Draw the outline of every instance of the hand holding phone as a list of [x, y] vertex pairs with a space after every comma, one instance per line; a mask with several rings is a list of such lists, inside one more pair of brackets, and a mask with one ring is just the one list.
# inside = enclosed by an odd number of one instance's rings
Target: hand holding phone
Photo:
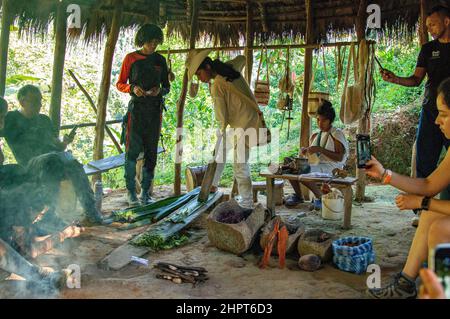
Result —
[[445, 244], [440, 244], [432, 251], [431, 255], [432, 269], [438, 277], [440, 282], [443, 287], [444, 293], [446, 298], [450, 300], [450, 243]]
[[366, 168], [366, 163], [371, 160], [371, 153], [370, 136], [366, 134], [357, 134], [357, 167], [360, 168]]

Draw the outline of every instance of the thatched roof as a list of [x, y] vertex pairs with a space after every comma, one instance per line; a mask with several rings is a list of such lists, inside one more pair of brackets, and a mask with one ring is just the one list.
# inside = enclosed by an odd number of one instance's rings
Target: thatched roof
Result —
[[[300, 37], [304, 36], [306, 25], [306, 17], [304, 0], [251, 0], [254, 17], [254, 30], [257, 38], [263, 36], [273, 39]], [[199, 15], [199, 37], [208, 36], [216, 43], [222, 45], [236, 45], [245, 33], [247, 0], [202, 0]], [[167, 26], [169, 34], [179, 33], [186, 41], [189, 37], [189, 0], [125, 0], [124, 5], [122, 27], [133, 27], [147, 22], [156, 23], [162, 26]], [[353, 31], [355, 23], [359, 1], [355, 0], [312, 0], [315, 19], [313, 31], [316, 41], [322, 41], [326, 39], [326, 34]], [[66, 0], [68, 4], [79, 4], [81, 8], [82, 32], [72, 29], [71, 36], [77, 38], [81, 37], [86, 41], [97, 40], [105, 35], [111, 23], [115, 0]], [[412, 34], [416, 27], [419, 15], [419, 6], [420, 0], [375, 0], [366, 2], [380, 5], [383, 28], [392, 32], [405, 32]], [[13, 9], [21, 30], [45, 33], [54, 16], [58, 0], [13, 0]], [[440, 0], [447, 4], [450, 0]], [[427, 1], [432, 4], [440, 1]], [[264, 25], [268, 31], [264, 33]]]

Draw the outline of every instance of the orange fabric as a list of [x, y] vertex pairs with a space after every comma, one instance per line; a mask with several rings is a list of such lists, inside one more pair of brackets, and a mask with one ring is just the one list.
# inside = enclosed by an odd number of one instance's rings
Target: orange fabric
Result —
[[130, 93], [131, 89], [131, 85], [128, 82], [132, 64], [137, 61], [140, 60], [145, 59], [147, 56], [141, 54], [136, 51], [126, 55], [122, 64], [121, 69], [118, 80], [116, 84], [117, 89], [121, 92], [126, 93]]
[[279, 222], [278, 218], [274, 226], [272, 233], [270, 233], [268, 241], [265, 247], [264, 254], [263, 258], [260, 265], [260, 268], [264, 268], [268, 265], [274, 242], [275, 242], [278, 233], [279, 227]]
[[279, 258], [279, 267], [284, 269], [285, 265], [285, 261], [287, 246], [288, 237], [289, 235], [286, 226], [283, 226], [279, 232], [278, 233], [278, 244], [277, 246]]

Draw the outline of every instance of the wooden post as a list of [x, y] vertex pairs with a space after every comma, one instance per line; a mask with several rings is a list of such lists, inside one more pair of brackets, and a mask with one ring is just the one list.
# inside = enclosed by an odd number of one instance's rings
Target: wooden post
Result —
[[[308, 147], [309, 145], [310, 132], [311, 122], [310, 118], [308, 114], [308, 100], [310, 88], [311, 81], [312, 69], [313, 49], [309, 48], [305, 50], [304, 67], [304, 85], [303, 90], [302, 113], [301, 123], [300, 138], [300, 147]], [[314, 42], [312, 30], [313, 26], [313, 21], [312, 0], [305, 0], [306, 16], [307, 21], [306, 32], [306, 44], [310, 44]]]
[[[365, 32], [367, 16], [366, 13], [367, 4], [367, 0], [360, 0], [358, 12], [356, 20], [356, 26], [357, 38], [358, 42], [362, 41], [365, 37]], [[360, 169], [356, 168], [356, 175], [358, 179], [356, 187], [355, 200], [359, 202], [363, 202], [365, 198], [366, 176], [365, 171]], [[370, 113], [368, 115], [359, 120], [358, 133], [361, 134], [369, 134], [369, 127]]]
[[[181, 194], [181, 174], [182, 152], [182, 139], [183, 121], [184, 109], [187, 92], [188, 82], [188, 76], [186, 68], [183, 78], [182, 88], [181, 92], [180, 97], [177, 103], [177, 138], [176, 145], [175, 166], [175, 170], [174, 191], [175, 195]], [[190, 49], [194, 49], [198, 28], [198, 13], [200, 5], [200, 0], [190, 0], [190, 6], [191, 10], [190, 15], [191, 19], [190, 30]]]
[[246, 33], [246, 46], [245, 51], [246, 61], [246, 65], [245, 78], [249, 85], [251, 84], [251, 80], [253, 64], [253, 50], [250, 48], [253, 46], [254, 38], [254, 33], [252, 19], [253, 21], [253, 12], [251, 2], [247, 2], [247, 10]]
[[60, 129], [61, 119], [61, 103], [62, 97], [63, 77], [66, 46], [66, 38], [67, 22], [65, 1], [58, 2], [55, 18], [55, 44], [53, 66], [53, 70], [51, 92], [51, 100], [49, 114], [55, 128]]
[[12, 23], [13, 14], [11, 8], [11, 0], [2, 0], [2, 20], [1, 25], [0, 48], [0, 96], [4, 97], [6, 86], [6, 79], [7, 65], [9, 44], [10, 26]]
[[[97, 106], [97, 118], [95, 131], [96, 131], [94, 146], [94, 160], [98, 160], [103, 158], [103, 147], [107, 107], [107, 103], [111, 81], [111, 72], [114, 52], [120, 29], [122, 17], [123, 5], [123, 0], [116, 0], [112, 23], [108, 35], [104, 55], [102, 76]], [[100, 179], [102, 176], [97, 176], [93, 179]]]

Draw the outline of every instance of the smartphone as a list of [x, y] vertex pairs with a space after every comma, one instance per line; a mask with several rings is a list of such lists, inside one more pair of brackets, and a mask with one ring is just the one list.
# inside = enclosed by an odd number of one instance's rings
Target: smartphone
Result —
[[360, 168], [366, 168], [366, 164], [371, 158], [371, 151], [370, 136], [366, 134], [357, 134], [357, 167]]
[[77, 130], [78, 129], [78, 125], [76, 125], [70, 132], [68, 136], [71, 138], [74, 138]]
[[438, 244], [432, 253], [433, 254], [431, 259], [432, 265], [432, 269], [436, 274], [444, 288], [444, 292], [447, 299], [450, 299], [450, 243], [445, 244]]

